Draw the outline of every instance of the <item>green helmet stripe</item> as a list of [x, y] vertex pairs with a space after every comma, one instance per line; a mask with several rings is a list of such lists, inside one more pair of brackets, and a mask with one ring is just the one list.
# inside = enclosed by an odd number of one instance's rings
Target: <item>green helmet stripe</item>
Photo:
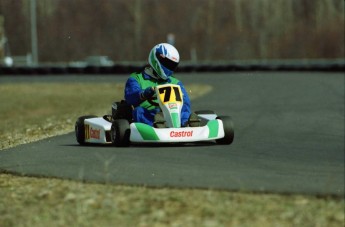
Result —
[[154, 52], [152, 51], [150, 55], [150, 57], [151, 65], [158, 75], [161, 75], [162, 74], [161, 69], [159, 66], [160, 63], [156, 60]]

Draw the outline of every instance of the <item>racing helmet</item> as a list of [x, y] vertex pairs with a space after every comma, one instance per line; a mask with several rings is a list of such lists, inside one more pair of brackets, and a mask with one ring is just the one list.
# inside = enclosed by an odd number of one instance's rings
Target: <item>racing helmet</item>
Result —
[[162, 43], [153, 47], [149, 54], [148, 61], [158, 79], [167, 80], [173, 73], [176, 69], [178, 65], [180, 58], [179, 54], [176, 48], [170, 44], [166, 43]]

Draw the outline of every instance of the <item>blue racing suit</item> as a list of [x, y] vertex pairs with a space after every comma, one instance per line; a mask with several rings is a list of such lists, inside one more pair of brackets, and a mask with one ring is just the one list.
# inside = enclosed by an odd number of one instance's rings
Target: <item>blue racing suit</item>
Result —
[[170, 83], [179, 85], [183, 94], [183, 106], [181, 112], [181, 126], [187, 125], [191, 112], [191, 105], [190, 100], [188, 94], [181, 81], [172, 76], [170, 76], [166, 81], [154, 79], [144, 71], [140, 73], [132, 73], [128, 79], [125, 86], [125, 98], [126, 102], [134, 107], [133, 114], [133, 121], [147, 124], [153, 127], [154, 118], [155, 114], [160, 111], [159, 107], [153, 104], [147, 100], [143, 100], [141, 94], [146, 88], [150, 87], [154, 87], [158, 85]]

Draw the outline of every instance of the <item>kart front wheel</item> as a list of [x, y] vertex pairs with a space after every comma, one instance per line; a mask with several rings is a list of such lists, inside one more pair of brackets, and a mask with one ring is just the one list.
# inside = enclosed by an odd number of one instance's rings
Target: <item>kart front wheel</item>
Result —
[[223, 122], [224, 134], [224, 138], [223, 138], [216, 140], [216, 143], [219, 144], [228, 145], [232, 143], [234, 138], [234, 128], [232, 118], [228, 116], [219, 116], [216, 118], [220, 120]]
[[88, 115], [86, 116], [82, 116], [78, 118], [75, 124], [75, 133], [77, 142], [81, 145], [85, 145], [85, 128], [84, 121], [87, 119], [94, 118], [98, 116], [92, 115]]
[[113, 121], [111, 128], [111, 140], [114, 145], [120, 147], [124, 147], [129, 146], [130, 142], [129, 140], [130, 136], [130, 128], [129, 123], [127, 120], [123, 119], [118, 119]]

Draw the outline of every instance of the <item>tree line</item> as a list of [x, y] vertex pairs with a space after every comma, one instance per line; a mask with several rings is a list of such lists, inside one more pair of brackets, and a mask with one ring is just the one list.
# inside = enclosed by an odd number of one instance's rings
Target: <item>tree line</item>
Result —
[[[300, 59], [323, 58], [344, 58], [344, 0], [187, 0], [98, 0], [37, 0], [37, 20], [38, 50], [40, 62], [63, 62], [80, 60], [91, 55], [106, 55], [115, 61], [145, 61], [151, 48], [159, 42], [167, 42], [167, 34], [173, 34], [174, 44], [179, 51], [183, 61], [223, 61], [257, 59]], [[25, 55], [31, 51], [30, 30], [30, 0], [0, 0], [0, 14], [4, 18], [2, 32], [6, 37], [11, 55]]]

